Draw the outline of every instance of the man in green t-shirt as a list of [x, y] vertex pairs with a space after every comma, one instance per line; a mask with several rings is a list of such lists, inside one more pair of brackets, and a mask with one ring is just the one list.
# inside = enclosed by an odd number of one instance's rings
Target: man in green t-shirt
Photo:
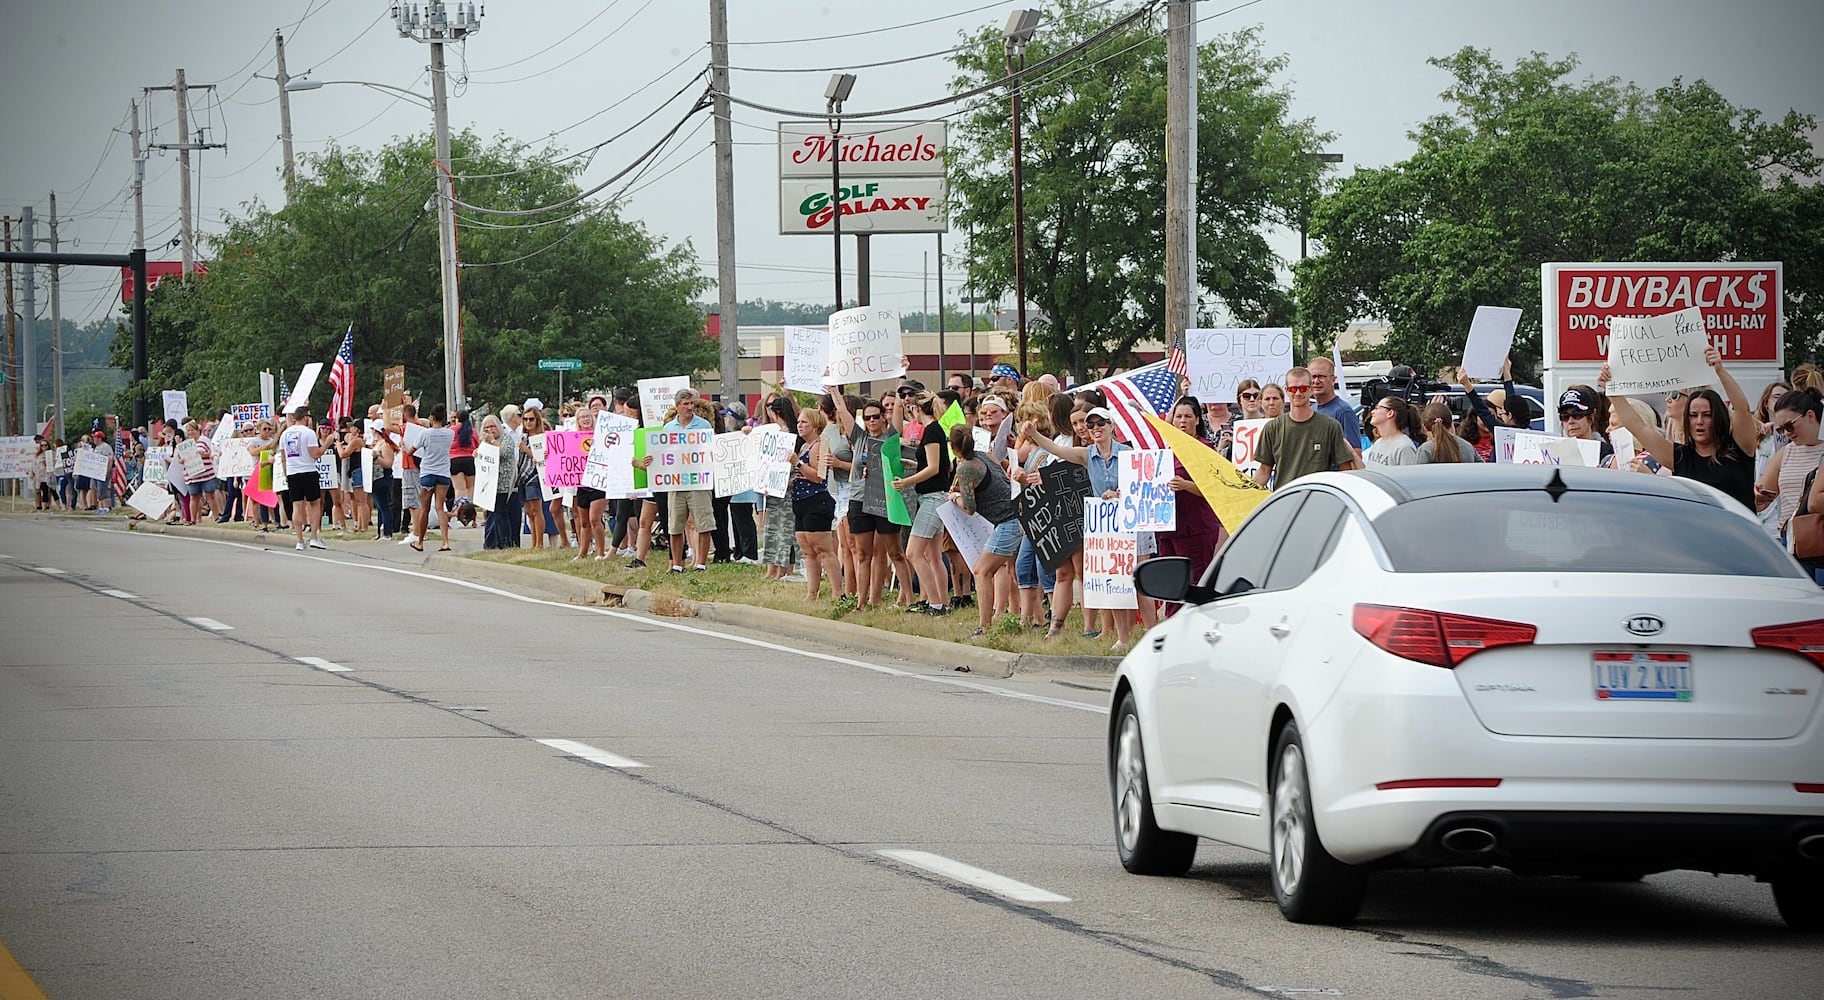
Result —
[[1346, 441], [1341, 423], [1313, 408], [1311, 372], [1303, 367], [1294, 367], [1286, 373], [1285, 387], [1287, 411], [1270, 421], [1262, 430], [1256, 450], [1258, 466], [1254, 474], [1254, 480], [1264, 486], [1271, 480], [1275, 488], [1286, 485], [1305, 475], [1334, 468], [1340, 471], [1349, 471], [1360, 467], [1360, 463]]

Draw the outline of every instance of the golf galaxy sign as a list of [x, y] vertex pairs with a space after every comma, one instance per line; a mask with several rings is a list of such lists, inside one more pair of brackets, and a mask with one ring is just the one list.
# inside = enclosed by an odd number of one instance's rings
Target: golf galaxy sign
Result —
[[838, 208], [832, 204], [831, 177], [832, 155], [841, 150], [839, 206], [844, 234], [891, 233], [940, 233], [948, 230], [944, 214], [946, 190], [944, 155], [947, 138], [946, 122], [878, 122], [861, 124], [856, 131], [843, 131], [838, 144], [825, 121], [779, 122], [780, 233], [784, 235], [829, 235]]

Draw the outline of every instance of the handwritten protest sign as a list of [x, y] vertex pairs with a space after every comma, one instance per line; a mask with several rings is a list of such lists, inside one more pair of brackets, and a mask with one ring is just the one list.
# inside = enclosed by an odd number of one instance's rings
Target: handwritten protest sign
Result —
[[643, 419], [647, 426], [656, 427], [664, 422], [664, 414], [673, 407], [675, 395], [678, 391], [689, 387], [689, 375], [637, 380], [637, 385]]
[[948, 536], [955, 545], [965, 565], [973, 567], [980, 559], [995, 526], [980, 514], [968, 514], [956, 502], [946, 501], [937, 511]]
[[159, 520], [163, 518], [174, 502], [174, 497], [162, 484], [151, 481], [145, 481], [135, 490], [127, 500], [127, 504], [151, 520]]
[[0, 437], [0, 479], [29, 479], [32, 475], [31, 465], [37, 460], [37, 442], [29, 436]]
[[1701, 309], [1694, 307], [1673, 313], [1644, 318], [1610, 317], [1608, 362], [1612, 378], [1606, 389], [1607, 394], [1620, 396], [1657, 394], [1675, 389], [1701, 387], [1715, 380], [1704, 358], [1709, 342]]
[[1040, 468], [1041, 483], [1036, 487], [1028, 487], [1015, 499], [1016, 511], [1023, 531], [1032, 544], [1038, 557], [1047, 569], [1054, 570], [1083, 546], [1083, 501], [1091, 495], [1087, 467], [1060, 460]]
[[828, 365], [829, 373], [820, 378], [827, 385], [901, 377], [905, 372], [899, 313], [895, 310], [864, 306], [832, 313], [829, 320]]
[[1137, 558], [1137, 535], [1121, 526], [1126, 515], [1122, 508], [1123, 501], [1086, 498], [1083, 502], [1083, 607], [1088, 608], [1132, 609], [1137, 607], [1137, 597], [1133, 580], [1133, 573]]
[[[1567, 465], [1593, 467], [1600, 466], [1601, 441], [1556, 437], [1549, 434], [1522, 429], [1515, 429], [1510, 461], [1516, 464], [1527, 464], [1560, 466]], [[1574, 449], [1576, 460], [1567, 461]], [[1501, 444], [1497, 437], [1497, 448]]]
[[181, 424], [188, 416], [187, 399], [187, 392], [180, 390], [164, 390], [161, 394], [163, 407], [164, 419], [177, 421]]
[[[216, 467], [218, 476], [225, 478], [244, 478], [254, 474], [256, 463], [253, 455], [247, 446], [253, 440], [245, 438], [231, 438], [216, 452]], [[150, 482], [154, 480], [148, 455], [144, 476], [145, 481]], [[164, 463], [161, 459], [159, 477], [163, 477]]]
[[175, 458], [182, 471], [182, 475], [186, 483], [199, 483], [209, 478], [210, 474], [197, 442], [191, 438], [176, 443]]
[[1256, 454], [1261, 433], [1269, 421], [1268, 418], [1235, 421], [1231, 453], [1233, 464], [1243, 473], [1251, 476], [1260, 465]]
[[549, 490], [572, 489], [580, 486], [587, 458], [583, 445], [584, 431], [551, 431], [542, 435], [542, 447], [544, 451], [543, 473], [543, 483]]
[[477, 445], [473, 456], [475, 468], [474, 492], [473, 501], [477, 508], [486, 511], [494, 510], [500, 483], [500, 467], [501, 451], [498, 445], [484, 443]]
[[316, 464], [320, 489], [327, 491], [340, 489], [338, 464], [327, 449], [324, 454], [317, 459]]
[[281, 409], [281, 413], [289, 416], [302, 406], [308, 406], [311, 393], [324, 365], [320, 362], [313, 362], [304, 366], [294, 386], [291, 394]]
[[782, 367], [782, 384], [786, 389], [817, 394], [826, 391], [822, 381], [823, 372], [829, 364], [829, 334], [824, 331], [806, 327], [788, 326], [783, 329]]
[[589, 452], [581, 485], [604, 492], [605, 497], [619, 499], [632, 496], [634, 491], [634, 477], [631, 463], [634, 457], [634, 439], [639, 429], [637, 420], [629, 416], [604, 412], [597, 416], [594, 444]]
[[1462, 366], [1471, 378], [1487, 380], [1500, 378], [1503, 363], [1509, 355], [1522, 311], [1517, 308], [1486, 306], [1478, 306], [1473, 316], [1464, 351]]
[[717, 435], [712, 444], [712, 460], [714, 467], [714, 496], [722, 497], [759, 489], [762, 477], [759, 459], [759, 441], [758, 432], [744, 433], [726, 433]]
[[1281, 381], [1292, 363], [1292, 331], [1287, 328], [1189, 330], [1185, 331], [1185, 355], [1191, 394], [1206, 402], [1218, 401], [1237, 402], [1239, 382], [1250, 378], [1262, 384]]
[[403, 420], [403, 408], [406, 396], [405, 387], [406, 370], [404, 365], [383, 369], [383, 393], [382, 404], [384, 421], [389, 425], [398, 426]]
[[792, 467], [793, 451], [796, 441], [795, 435], [777, 426], [770, 425], [757, 429], [754, 433], [758, 440], [758, 458], [761, 475], [760, 490], [768, 496], [781, 497], [788, 495], [793, 472]]
[[1169, 449], [1151, 450], [1134, 449], [1122, 452], [1118, 459], [1119, 505], [1124, 521], [1123, 531], [1176, 531], [1176, 495], [1169, 485], [1174, 473], [1173, 455]]
[[231, 413], [223, 413], [210, 439], [211, 450], [218, 453], [232, 436], [237, 423]]
[[108, 478], [109, 452], [103, 449], [87, 448], [76, 451], [73, 471], [75, 476], [90, 479], [104, 479]]
[[716, 435], [709, 429], [671, 430], [648, 428], [642, 432], [646, 442], [646, 453], [654, 458], [647, 471], [649, 487], [655, 492], [672, 492], [714, 489], [713, 443]]

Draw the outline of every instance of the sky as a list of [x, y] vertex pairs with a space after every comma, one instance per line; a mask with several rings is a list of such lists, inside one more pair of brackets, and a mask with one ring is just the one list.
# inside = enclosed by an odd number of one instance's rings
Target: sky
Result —
[[[0, 214], [15, 216], [29, 203], [42, 221], [56, 190], [64, 247], [85, 252], [125, 253], [132, 241], [127, 103], [185, 70], [191, 87], [214, 82], [215, 92], [191, 90], [192, 119], [227, 148], [200, 153], [192, 166], [200, 234], [209, 234], [249, 202], [281, 203], [279, 127], [272, 59], [274, 29], [284, 30], [288, 71], [293, 78], [369, 81], [428, 94], [428, 47], [399, 35], [383, 0], [166, 0], [152, 5], [96, 0], [0, 0]], [[1333, 133], [1342, 171], [1388, 165], [1411, 154], [1410, 129], [1440, 109], [1446, 75], [1425, 62], [1468, 45], [1488, 49], [1506, 64], [1531, 52], [1580, 57], [1582, 73], [1656, 87], [1677, 78], [1709, 80], [1729, 100], [1776, 116], [1790, 109], [1824, 115], [1824, 61], [1816, 53], [1824, 6], [1811, 0], [1206, 0], [1197, 5], [1200, 37], [1259, 25], [1264, 52], [1285, 57], [1294, 113]], [[663, 101], [708, 62], [708, 0], [496, 0], [486, 5], [481, 30], [451, 52], [451, 126], [571, 151], [652, 118], [596, 155], [581, 182], [590, 188], [626, 166], [681, 116], [698, 87], [668, 105]], [[818, 110], [830, 71], [949, 49], [963, 32], [1003, 23], [1018, 3], [936, 0], [921, 5], [822, 0], [728, 0], [732, 93], [781, 108]], [[734, 109], [738, 297], [826, 302], [831, 292], [829, 239], [778, 235], [776, 115]], [[715, 210], [709, 117], [695, 119], [634, 190], [623, 212], [669, 244], [691, 243], [706, 275], [715, 277]], [[293, 141], [300, 154], [335, 144], [369, 149], [430, 128], [430, 113], [418, 105], [362, 86], [337, 85], [291, 95]], [[873, 239], [873, 302], [908, 312], [937, 305], [937, 238], [925, 234]], [[892, 107], [944, 96], [954, 70], [941, 56], [858, 70], [850, 111]], [[146, 162], [146, 241], [154, 246], [176, 235], [179, 196], [175, 154], [154, 152]], [[117, 276], [97, 268], [65, 273], [63, 314], [78, 323], [100, 317], [116, 302]], [[144, 114], [148, 142], [176, 142], [170, 93], [153, 93]], [[965, 276], [960, 259], [946, 256], [947, 298], [955, 303]], [[1296, 233], [1276, 232], [1271, 242], [1283, 256], [1297, 256]], [[853, 246], [843, 252], [853, 296]]]

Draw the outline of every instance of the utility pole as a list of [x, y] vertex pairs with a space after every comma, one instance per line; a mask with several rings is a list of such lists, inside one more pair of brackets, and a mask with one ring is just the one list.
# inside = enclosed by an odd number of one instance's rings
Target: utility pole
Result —
[[181, 141], [178, 145], [179, 158], [180, 202], [181, 273], [187, 278], [194, 270], [194, 243], [190, 154], [191, 138], [188, 127], [187, 87], [184, 70], [180, 68], [176, 70], [174, 90], [175, 96], [177, 129]]
[[714, 127], [714, 180], [716, 211], [717, 262], [720, 335], [719, 351], [720, 389], [723, 405], [739, 398], [738, 304], [736, 278], [731, 109], [728, 95], [730, 80], [728, 67], [726, 0], [710, 0], [710, 33]]
[[134, 218], [134, 238], [133, 247], [143, 249], [145, 245], [144, 228], [144, 210], [143, 193], [145, 169], [145, 161], [141, 146], [141, 138], [138, 101], [131, 102], [131, 149], [133, 161], [133, 172], [131, 184]]
[[[11, 436], [13, 425], [25, 426], [24, 422], [18, 420], [18, 383], [21, 370], [18, 362], [16, 332], [14, 265], [9, 261], [4, 266], [4, 306], [5, 310], [4, 329], [4, 361], [1, 370], [5, 377], [4, 403], [0, 405], [0, 436]], [[4, 216], [0, 221], [4, 234], [4, 249], [10, 253], [13, 249], [12, 216]]]
[[939, 232], [936, 236], [938, 262], [937, 279], [938, 301], [939, 368], [939, 383], [943, 385], [947, 380], [946, 309], [944, 274], [943, 234]]
[[421, 4], [399, 4], [392, 9], [401, 36], [429, 44], [440, 244], [440, 269], [442, 288], [446, 404], [453, 413], [466, 405], [460, 326], [460, 309], [448, 111], [447, 83], [444, 44], [459, 41], [480, 30], [476, 4], [446, 4], [438, 0]]
[[[53, 399], [55, 407], [55, 436], [64, 437], [64, 415], [63, 354], [61, 344], [62, 323], [60, 305], [60, 265], [53, 263], [50, 267], [51, 349], [53, 364]], [[49, 239], [51, 252], [55, 254], [60, 250], [58, 232], [56, 194], [52, 191], [49, 200]]]
[[288, 205], [295, 185], [295, 171], [291, 121], [287, 85], [290, 81], [286, 68], [283, 33], [275, 31], [276, 84], [277, 82], [283, 161], [283, 186]]
[[[36, 429], [41, 418], [37, 400], [37, 363], [35, 339], [36, 281], [35, 266], [27, 264], [24, 271], [20, 337], [21, 341], [19, 379], [21, 386], [21, 406], [22, 424]], [[22, 207], [21, 232], [23, 248], [26, 252], [36, 252], [34, 212], [30, 205]]]
[[1003, 31], [1005, 71], [1010, 81], [1011, 162], [1013, 190], [1013, 255], [1017, 326], [1017, 364], [1022, 378], [1028, 377], [1028, 334], [1025, 281], [1025, 247], [1023, 209], [1021, 80], [1025, 67], [1025, 53], [1042, 17], [1041, 12], [1030, 9], [1017, 9], [1011, 12]]
[[1168, 351], [1174, 345], [1182, 347], [1185, 331], [1193, 325], [1196, 289], [1197, 98], [1195, 0], [1170, 0], [1167, 9], [1167, 145], [1165, 277], [1166, 281], [1165, 330]]

